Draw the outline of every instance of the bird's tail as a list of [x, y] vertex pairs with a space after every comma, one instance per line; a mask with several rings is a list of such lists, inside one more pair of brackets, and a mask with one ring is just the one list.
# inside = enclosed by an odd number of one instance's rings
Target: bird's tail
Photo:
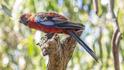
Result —
[[68, 33], [82, 46], [93, 58], [97, 61], [98, 61], [98, 57], [96, 55], [92, 50], [92, 49], [89, 48], [88, 45], [83, 42], [78, 36], [75, 32], [71, 31]]

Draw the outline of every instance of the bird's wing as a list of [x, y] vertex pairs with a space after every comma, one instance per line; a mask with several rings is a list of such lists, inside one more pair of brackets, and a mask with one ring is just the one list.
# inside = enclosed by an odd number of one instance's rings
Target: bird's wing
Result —
[[40, 12], [35, 15], [40, 17], [41, 18], [43, 18], [41, 19], [45, 21], [49, 20], [53, 20], [54, 22], [54, 20], [59, 21], [67, 21], [69, 19], [64, 16], [59, 14], [58, 14], [54, 12], [50, 12], [46, 13], [42, 12]]
[[70, 22], [67, 18], [59, 14], [55, 13], [37, 13], [35, 16], [35, 20], [37, 24], [43, 25], [49, 27], [61, 28], [66, 29], [84, 29], [84, 25], [82, 24]]
[[56, 22], [55, 25], [54, 23], [55, 27], [59, 28], [72, 29], [79, 29], [83, 30], [85, 27], [83, 24], [75, 23], [67, 21], [68, 22], [58, 22], [60, 23]]

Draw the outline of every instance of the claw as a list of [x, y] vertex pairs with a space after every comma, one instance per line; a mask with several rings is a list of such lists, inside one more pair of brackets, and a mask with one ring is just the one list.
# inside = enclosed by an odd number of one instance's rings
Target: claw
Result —
[[45, 43], [50, 39], [53, 37], [54, 33], [47, 33], [43, 38], [42, 36], [40, 42], [35, 45], [37, 45], [41, 46]]

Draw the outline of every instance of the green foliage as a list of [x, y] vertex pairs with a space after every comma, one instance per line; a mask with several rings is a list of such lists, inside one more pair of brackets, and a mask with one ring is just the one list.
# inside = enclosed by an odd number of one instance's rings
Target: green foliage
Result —
[[[100, 2], [103, 0], [98, 0], [98, 15], [92, 12], [94, 10], [93, 8], [93, 4], [91, 0], [0, 0], [0, 70], [46, 70], [46, 61], [47, 59], [41, 55], [41, 51], [40, 47], [37, 46], [34, 38], [35, 38], [36, 31], [28, 28], [23, 25], [19, 24], [18, 20], [20, 15], [23, 13], [28, 12], [36, 13], [37, 12], [45, 12], [54, 11], [64, 15], [74, 22], [78, 22], [83, 24], [86, 25], [86, 28], [83, 35], [80, 37], [92, 48], [93, 48], [96, 53], [101, 61], [101, 62], [98, 63], [94, 61], [90, 55], [85, 52], [84, 51], [79, 44], [76, 48], [72, 58], [68, 65], [67, 70], [97, 70], [105, 70], [109, 69], [114, 70], [113, 61], [111, 43], [112, 34], [113, 32], [113, 28], [111, 23], [113, 23], [108, 20], [109, 15], [107, 4], [104, 4]], [[124, 1], [122, 0], [117, 1], [117, 0], [115, 2], [115, 6], [114, 10], [118, 19], [119, 24], [122, 35], [122, 39], [120, 43], [120, 53], [120, 61], [121, 69], [123, 70], [124, 68], [124, 41]]]

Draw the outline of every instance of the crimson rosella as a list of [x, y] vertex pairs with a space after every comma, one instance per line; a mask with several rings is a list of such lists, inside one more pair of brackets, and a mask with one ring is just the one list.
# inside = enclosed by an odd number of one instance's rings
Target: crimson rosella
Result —
[[[33, 29], [44, 31], [42, 32], [49, 33], [46, 35], [54, 35], [56, 33], [62, 33], [67, 34], [73, 37], [86, 51], [87, 51], [97, 62], [98, 58], [95, 54], [88, 46], [88, 45], [85, 44], [75, 32], [79, 30], [84, 30], [84, 25], [82, 24], [74, 23], [70, 21], [65, 17], [59, 14], [52, 12], [47, 13], [39, 12], [41, 13], [37, 13], [34, 15], [30, 13], [28, 13], [21, 15], [19, 22], [22, 23], [30, 28], [35, 28]], [[49, 38], [51, 38], [50, 36]]]

